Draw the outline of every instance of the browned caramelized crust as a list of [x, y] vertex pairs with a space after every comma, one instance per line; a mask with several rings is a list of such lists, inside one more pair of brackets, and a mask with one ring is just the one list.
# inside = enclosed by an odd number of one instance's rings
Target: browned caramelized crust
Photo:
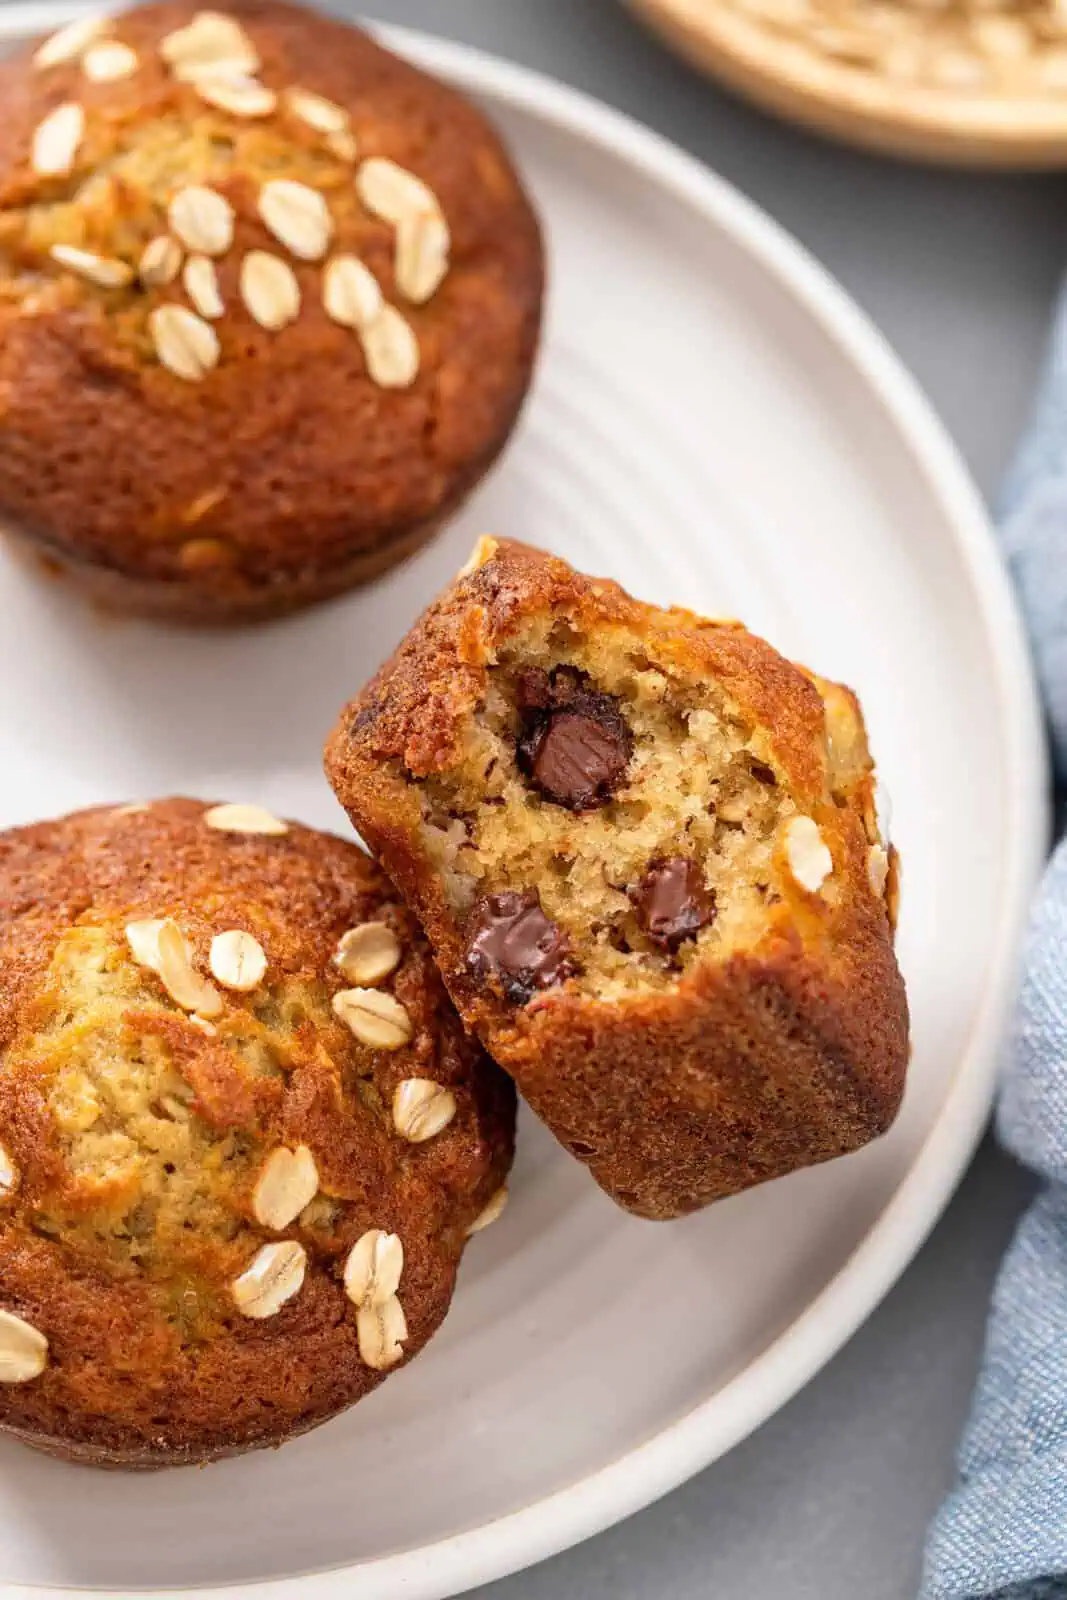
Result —
[[513, 1152], [514, 1088], [460, 1027], [418, 928], [380, 872], [357, 847], [252, 810], [171, 799], [143, 807], [100, 809], [0, 835], [0, 1428], [51, 1452], [92, 1464], [146, 1467], [193, 1462], [284, 1441], [357, 1401], [425, 1344], [445, 1316], [467, 1234], [502, 1188]]
[[908, 1009], [892, 946], [896, 860], [877, 818], [872, 764], [856, 697], [788, 662], [741, 626], [637, 603], [614, 583], [582, 577], [562, 561], [516, 543], [484, 539], [458, 580], [433, 604], [340, 721], [327, 748], [327, 772], [338, 796], [424, 926], [456, 1006], [545, 1122], [618, 1203], [648, 1218], [673, 1217], [753, 1184], [855, 1149], [890, 1126], [901, 1098], [907, 1061]]
[[428, 537], [474, 486], [507, 439], [528, 386], [539, 330], [543, 264], [538, 222], [498, 136], [473, 105], [347, 25], [278, 0], [240, 0], [223, 14], [172, 0], [113, 17], [97, 37], [27, 47], [0, 67], [0, 516], [12, 533], [112, 604], [201, 622], [273, 614], [336, 592], [386, 569]]

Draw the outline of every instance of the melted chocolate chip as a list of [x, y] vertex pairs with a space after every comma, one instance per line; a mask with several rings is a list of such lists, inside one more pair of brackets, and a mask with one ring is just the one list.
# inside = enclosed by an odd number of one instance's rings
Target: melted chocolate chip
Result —
[[518, 764], [527, 779], [550, 800], [575, 812], [605, 805], [623, 780], [633, 749], [632, 735], [614, 697], [591, 689], [586, 675], [572, 668], [559, 667], [550, 675], [537, 668], [520, 676], [515, 699], [523, 721], [517, 745]]
[[483, 981], [493, 975], [498, 978], [509, 1001], [525, 1005], [537, 990], [544, 989], [571, 976], [576, 968], [568, 957], [566, 935], [542, 910], [537, 892], [509, 891], [483, 898], [474, 909], [467, 930], [467, 965], [470, 972]]
[[751, 773], [759, 782], [772, 787], [776, 786], [776, 779], [773, 769], [767, 765], [753, 759], [749, 764]]
[[673, 952], [684, 939], [691, 938], [713, 921], [715, 914], [715, 895], [706, 888], [701, 870], [696, 862], [682, 857], [672, 857], [651, 862], [641, 882], [628, 892], [635, 908], [639, 925], [656, 944]]

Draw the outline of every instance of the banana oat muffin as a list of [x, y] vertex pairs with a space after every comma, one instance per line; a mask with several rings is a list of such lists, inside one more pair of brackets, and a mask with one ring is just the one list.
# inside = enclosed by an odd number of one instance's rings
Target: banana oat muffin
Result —
[[263, 616], [295, 608], [376, 576], [423, 542], [474, 487], [507, 439], [529, 383], [539, 330], [543, 267], [539, 225], [498, 137], [474, 106], [347, 25], [274, 0], [245, 0], [222, 13], [175, 1], [73, 25], [0, 65], [0, 514], [11, 531], [108, 603], [199, 622]]
[[426, 1344], [446, 1313], [467, 1235], [498, 1212], [513, 1148], [514, 1088], [461, 1029], [417, 928], [375, 866], [357, 847], [242, 806], [213, 807], [178, 799], [89, 812], [0, 834], [0, 1429], [67, 1459], [108, 1466], [149, 1467], [195, 1462], [283, 1441], [353, 1404]]
[[746, 629], [636, 602], [614, 583], [582, 577], [562, 561], [518, 544], [483, 539], [465, 571], [421, 618], [396, 653], [343, 716], [327, 750], [327, 771], [338, 796], [423, 924], [457, 1008], [554, 1133], [619, 1204], [650, 1219], [679, 1215], [748, 1186], [854, 1149], [889, 1127], [901, 1099], [907, 1056], [907, 1005], [892, 947], [896, 861], [876, 817], [872, 763], [856, 698], [789, 663]]

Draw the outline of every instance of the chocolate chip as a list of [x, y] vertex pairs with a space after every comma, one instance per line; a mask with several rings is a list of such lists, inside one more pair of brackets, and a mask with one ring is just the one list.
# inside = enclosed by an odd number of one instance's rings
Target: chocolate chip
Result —
[[655, 943], [673, 952], [683, 940], [693, 937], [713, 921], [715, 914], [715, 894], [706, 888], [701, 870], [696, 862], [683, 857], [672, 857], [651, 862], [641, 882], [629, 892], [640, 926]]
[[[518, 676], [516, 686], [516, 703], [520, 711], [532, 711], [536, 709], [550, 709], [553, 704], [553, 682], [548, 673], [539, 668], [523, 670]], [[557, 668], [553, 676], [557, 681], [579, 676], [570, 669]]]
[[497, 976], [508, 999], [523, 1005], [537, 992], [574, 975], [575, 966], [568, 956], [566, 935], [542, 910], [537, 892], [508, 891], [484, 898], [475, 907], [467, 928], [467, 967], [479, 979]]
[[589, 677], [573, 668], [559, 667], [550, 675], [538, 668], [523, 673], [518, 680], [515, 700], [523, 721], [516, 749], [520, 770], [547, 799], [577, 812], [605, 804], [623, 780], [634, 747], [631, 731], [614, 697], [589, 688]]
[[759, 782], [772, 787], [776, 786], [776, 779], [773, 769], [761, 762], [752, 759], [750, 763], [750, 770], [752, 774]]

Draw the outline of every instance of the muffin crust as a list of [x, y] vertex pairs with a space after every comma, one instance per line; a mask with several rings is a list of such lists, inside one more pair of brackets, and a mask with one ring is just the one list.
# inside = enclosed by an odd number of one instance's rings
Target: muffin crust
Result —
[[[279, 613], [375, 576], [423, 542], [470, 492], [506, 440], [529, 382], [538, 336], [543, 269], [538, 223], [499, 139], [482, 116], [454, 92], [399, 60], [356, 29], [278, 0], [248, 0], [221, 14], [170, 1], [119, 15], [79, 52], [57, 61], [33, 44], [0, 66], [0, 515], [15, 538], [28, 540], [98, 596], [120, 606], [202, 622]], [[126, 75], [97, 80], [92, 62], [101, 51], [126, 51]]]
[[550, 1128], [619, 1203], [645, 1217], [673, 1217], [750, 1185], [854, 1149], [890, 1126], [904, 1086], [908, 1007], [892, 947], [897, 864], [876, 816], [874, 773], [855, 696], [792, 665], [742, 627], [637, 603], [614, 583], [582, 577], [560, 560], [509, 541], [483, 540], [469, 568], [425, 613], [387, 664], [342, 715], [327, 748], [327, 773], [341, 801], [425, 927], [457, 1008]]
[[[503, 1186], [513, 1150], [514, 1089], [458, 1024], [416, 925], [370, 860], [354, 846], [291, 824], [253, 833], [265, 814], [174, 799], [142, 808], [98, 809], [0, 836], [0, 1429], [68, 1459], [133, 1468], [183, 1464], [281, 1442], [354, 1403], [426, 1343], [446, 1313], [467, 1233]], [[412, 1101], [433, 1109], [415, 1120]]]

